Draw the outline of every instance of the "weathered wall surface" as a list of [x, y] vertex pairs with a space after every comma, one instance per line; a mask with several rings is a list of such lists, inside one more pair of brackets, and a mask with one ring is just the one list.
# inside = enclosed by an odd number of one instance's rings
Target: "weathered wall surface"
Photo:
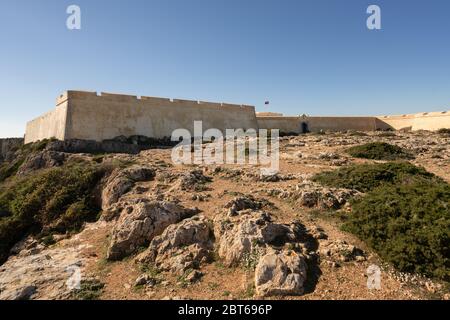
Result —
[[0, 139], [0, 162], [7, 160], [7, 161], [10, 160], [9, 157], [12, 153], [14, 151], [18, 148], [23, 145], [25, 139], [21, 138], [7, 138], [5, 139]]
[[258, 123], [259, 129], [279, 129], [281, 134], [281, 132], [286, 133], [301, 133], [301, 123], [302, 121], [300, 117], [295, 117], [273, 116], [263, 116], [261, 117], [257, 117], [257, 121]]
[[49, 112], [27, 123], [25, 138], [25, 143], [28, 143], [49, 138], [56, 138], [60, 140], [65, 140], [66, 119], [67, 115], [68, 105], [67, 101], [61, 103], [56, 106], [55, 110]]
[[414, 130], [437, 130], [443, 128], [450, 128], [450, 112], [446, 111], [441, 112], [434, 112], [414, 114], [405, 115], [383, 116], [377, 117], [379, 127], [383, 129], [389, 128], [397, 130], [407, 129]]
[[99, 96], [95, 93], [69, 92], [69, 103], [66, 138], [89, 139], [100, 141], [113, 138], [122, 135], [126, 136], [137, 135], [159, 138], [170, 137], [173, 131], [180, 128], [188, 129], [193, 135], [194, 121], [203, 121], [203, 131], [214, 127], [223, 131], [230, 128], [253, 128], [257, 126], [254, 107], [184, 100], [143, 97], [128, 96], [103, 93]]
[[[291, 133], [303, 133], [304, 130], [315, 132], [322, 130], [337, 131], [351, 130], [370, 131], [376, 129], [376, 119], [373, 117], [266, 117], [257, 117], [258, 123], [260, 128], [271, 129], [280, 129], [280, 132]], [[306, 126], [302, 124], [306, 124]]]
[[308, 125], [309, 130], [313, 132], [322, 130], [337, 131], [351, 130], [366, 131], [371, 131], [376, 130], [376, 121], [374, 117], [307, 117], [306, 121]]
[[397, 130], [427, 130], [434, 131], [443, 128], [450, 128], [450, 112], [435, 112], [395, 116], [367, 117], [294, 117], [272, 116], [257, 116], [257, 120], [260, 128], [271, 129], [279, 128], [281, 132], [289, 132], [302, 133], [305, 128], [302, 123], [307, 124], [307, 129], [312, 132], [323, 130], [326, 131], [341, 131], [350, 130], [367, 131], [392, 129]]
[[27, 142], [53, 137], [61, 140], [68, 139], [80, 139], [101, 141], [123, 135], [124, 136], [140, 135], [157, 138], [170, 137], [173, 131], [180, 128], [188, 129], [193, 134], [194, 121], [203, 121], [203, 131], [212, 128], [216, 128], [222, 131], [226, 129], [240, 128], [245, 129], [253, 128], [257, 129], [255, 110], [253, 106], [218, 103], [202, 102], [186, 100], [131, 96], [103, 93], [99, 94], [93, 92], [68, 91], [57, 98], [57, 110], [49, 113], [29, 123], [27, 127]]

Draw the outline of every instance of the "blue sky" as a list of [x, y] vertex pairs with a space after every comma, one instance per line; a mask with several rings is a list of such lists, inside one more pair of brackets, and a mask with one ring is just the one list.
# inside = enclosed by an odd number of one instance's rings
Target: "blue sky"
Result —
[[[0, 137], [23, 135], [26, 121], [54, 108], [56, 95], [65, 90], [75, 89], [250, 104], [255, 105], [258, 111], [273, 111], [287, 114], [334, 115], [362, 115], [397, 114], [450, 109], [450, 1], [446, 0], [272, 0], [122, 0], [40, 0], [0, 0]], [[382, 31], [369, 31], [366, 26], [366, 9], [371, 4], [380, 5], [382, 12]], [[82, 30], [69, 31], [66, 27], [66, 8], [71, 4], [80, 5], [82, 13]], [[265, 100], [271, 101], [269, 106], [264, 105]]]

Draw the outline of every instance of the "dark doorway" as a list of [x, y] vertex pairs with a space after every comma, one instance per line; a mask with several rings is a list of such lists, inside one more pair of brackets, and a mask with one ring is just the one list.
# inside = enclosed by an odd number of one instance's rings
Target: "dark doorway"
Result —
[[302, 122], [301, 125], [301, 133], [307, 133], [309, 132], [308, 123], [304, 122]]

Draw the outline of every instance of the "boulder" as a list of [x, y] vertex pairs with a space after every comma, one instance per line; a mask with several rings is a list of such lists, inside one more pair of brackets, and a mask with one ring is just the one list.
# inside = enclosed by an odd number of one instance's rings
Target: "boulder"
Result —
[[126, 208], [121, 214], [118, 221], [113, 230], [107, 255], [107, 259], [112, 260], [118, 260], [136, 251], [136, 249], [149, 243], [155, 237], [159, 235], [170, 225], [178, 222], [192, 215], [194, 211], [190, 210], [171, 202], [159, 201], [150, 201], [148, 202], [140, 202], [132, 206]]
[[36, 293], [37, 287], [33, 285], [29, 285], [4, 293], [3, 295], [0, 291], [0, 300], [30, 300], [32, 296]]
[[300, 229], [296, 222], [291, 225], [276, 224], [272, 222], [269, 214], [262, 211], [247, 212], [233, 219], [225, 219], [220, 217], [215, 219], [215, 235], [218, 240], [218, 255], [223, 258], [225, 266], [236, 266], [242, 263], [250, 267], [256, 262], [260, 255], [265, 253], [267, 245], [282, 246], [288, 242], [295, 242], [299, 237]]
[[324, 259], [338, 265], [340, 262], [359, 261], [365, 261], [364, 251], [350, 244], [343, 240], [336, 240], [334, 241], [325, 241], [321, 243], [320, 253]]
[[235, 198], [227, 203], [224, 207], [228, 209], [228, 214], [231, 216], [237, 215], [239, 211], [250, 209], [254, 210], [258, 210], [268, 203], [268, 201], [264, 200], [258, 200], [253, 197], [254, 196], [248, 195], [244, 195], [246, 196], [240, 196]]
[[203, 170], [191, 170], [190, 172], [184, 173], [180, 176], [172, 189], [174, 190], [191, 191], [202, 191], [205, 189], [204, 186], [207, 183], [213, 180], [209, 177], [204, 175]]
[[161, 235], [154, 238], [150, 244], [148, 250], [138, 257], [137, 261], [141, 263], [154, 263], [160, 270], [167, 271], [171, 271], [182, 275], [186, 270], [198, 268], [201, 263], [209, 260], [213, 246], [213, 234], [210, 221], [202, 216], [196, 216], [184, 220], [177, 224], [170, 225]]
[[304, 257], [291, 250], [284, 250], [280, 252], [272, 250], [260, 258], [255, 270], [255, 282], [256, 294], [261, 297], [268, 296], [274, 296], [279, 295], [283, 296], [288, 295], [301, 295], [304, 291], [304, 284], [307, 277], [307, 265]]
[[352, 197], [356, 196], [360, 194], [358, 191], [354, 190], [346, 189], [330, 188], [324, 187], [318, 184], [307, 181], [300, 184], [296, 187], [296, 193], [295, 197], [300, 205], [310, 208], [316, 207], [322, 209], [339, 209], [343, 207], [348, 201]]
[[145, 181], [149, 181], [155, 177], [155, 170], [151, 168], [138, 166], [134, 166], [126, 169], [116, 169], [110, 176], [105, 183], [105, 186], [102, 191], [102, 209], [107, 211], [110, 206], [118, 201], [122, 195], [130, 191], [136, 182]]

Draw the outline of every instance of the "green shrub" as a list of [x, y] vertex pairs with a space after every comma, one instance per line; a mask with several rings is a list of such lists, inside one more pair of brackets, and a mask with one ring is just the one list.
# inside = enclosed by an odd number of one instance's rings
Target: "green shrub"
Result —
[[94, 279], [89, 279], [87, 280], [82, 280], [80, 284], [80, 288], [75, 290], [74, 291], [72, 297], [76, 300], [98, 300], [99, 298], [103, 292], [104, 288], [105, 285], [98, 280]]
[[429, 179], [435, 181], [443, 181], [433, 174], [428, 172], [424, 169], [413, 165], [408, 162], [388, 162], [390, 163], [366, 164], [354, 165], [337, 169], [338, 170], [323, 172], [315, 175], [312, 180], [331, 187], [355, 189], [362, 192], [367, 192], [385, 183], [392, 183], [397, 184], [420, 178]]
[[390, 160], [407, 159], [411, 159], [412, 155], [405, 151], [404, 149], [397, 146], [386, 143], [380, 142], [375, 142], [362, 145], [352, 147], [347, 149], [347, 153], [354, 157], [359, 158], [369, 159], [376, 160]]
[[431, 277], [435, 277], [449, 281], [450, 277], [450, 185], [444, 182], [434, 182], [423, 179], [397, 185], [387, 184], [370, 191], [366, 196], [354, 200], [352, 204], [352, 211], [343, 227], [343, 229], [356, 235], [379, 253], [381, 257], [393, 264], [398, 270], [406, 272], [417, 272]]
[[26, 144], [22, 146], [16, 151], [14, 160], [10, 162], [4, 163], [0, 166], [0, 183], [10, 177], [15, 175], [20, 167], [25, 161], [27, 157], [34, 153], [41, 151], [45, 149], [49, 142], [53, 141], [55, 139], [46, 139], [38, 142]]
[[0, 211], [9, 213], [6, 217], [0, 218], [0, 264], [7, 258], [10, 248], [27, 234], [32, 233], [42, 237], [48, 236], [55, 232], [71, 232], [79, 230], [85, 221], [95, 221], [100, 208], [94, 197], [94, 189], [107, 171], [106, 167], [86, 165], [82, 166], [67, 166], [39, 171], [33, 175], [25, 177], [14, 177], [0, 187]]

